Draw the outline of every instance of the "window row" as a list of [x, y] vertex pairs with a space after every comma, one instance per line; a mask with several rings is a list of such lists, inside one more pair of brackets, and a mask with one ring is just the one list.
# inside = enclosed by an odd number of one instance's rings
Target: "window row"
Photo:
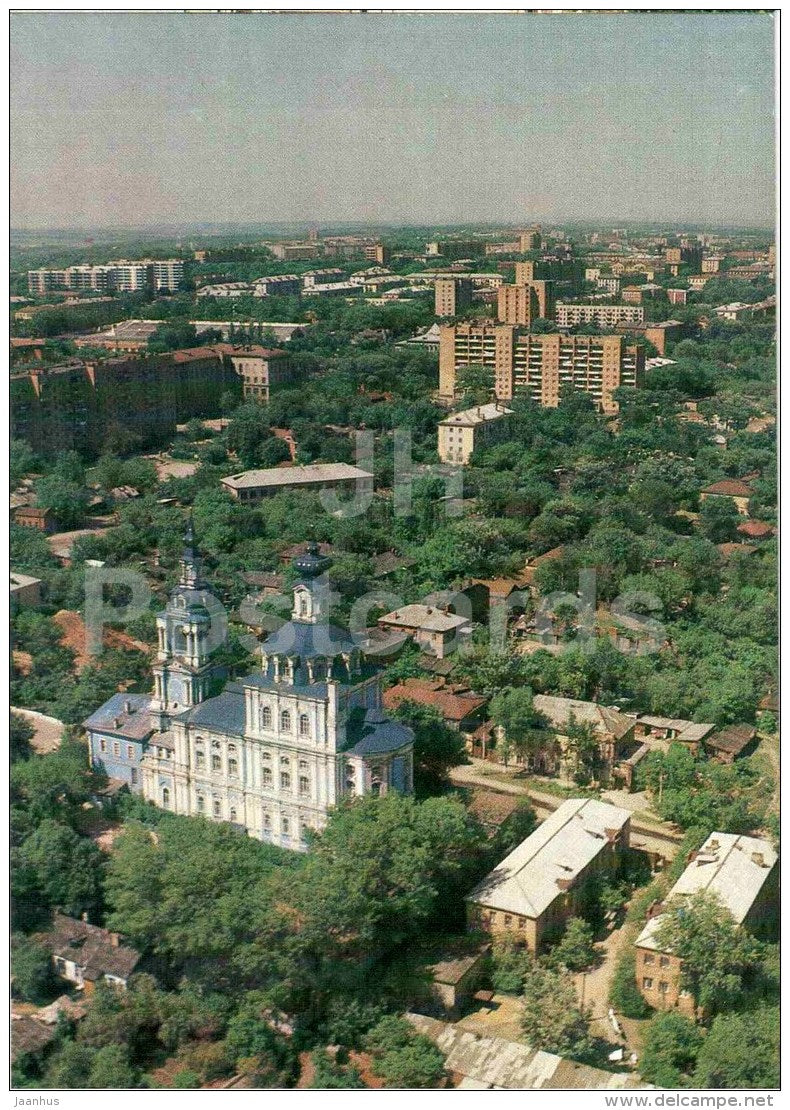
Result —
[[[300, 775], [298, 778], [298, 791], [301, 796], [309, 796], [311, 792], [310, 785], [310, 780], [308, 776]], [[292, 790], [292, 777], [290, 771], [281, 771], [279, 778], [280, 789], [287, 791]], [[272, 788], [274, 781], [273, 772], [270, 768], [264, 767], [262, 771], [262, 786]]]
[[[280, 817], [280, 832], [283, 837], [290, 838], [292, 834], [292, 827], [294, 823], [290, 817], [284, 815]], [[262, 816], [262, 822], [264, 833], [272, 834], [273, 828], [272, 814], [268, 811], [264, 810]], [[298, 824], [300, 840], [304, 840], [307, 832], [310, 826], [306, 821], [300, 820]]]
[[[270, 706], [262, 706], [259, 712], [259, 728], [264, 729], [271, 729], [273, 725], [273, 714]], [[293, 714], [288, 710], [282, 710], [280, 714], [280, 731], [291, 732], [293, 725]], [[298, 716], [298, 735], [303, 736], [311, 736], [309, 715], [303, 713]]]

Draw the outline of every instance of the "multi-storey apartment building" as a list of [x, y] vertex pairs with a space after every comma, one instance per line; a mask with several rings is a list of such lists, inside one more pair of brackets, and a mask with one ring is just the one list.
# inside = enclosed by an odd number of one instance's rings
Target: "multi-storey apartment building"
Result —
[[242, 381], [243, 395], [246, 400], [254, 400], [264, 403], [268, 402], [272, 393], [275, 389], [291, 380], [291, 365], [288, 353], [281, 349], [272, 349], [259, 346], [247, 346], [239, 348], [223, 345], [217, 348], [223, 351]]
[[690, 1016], [696, 1015], [692, 995], [682, 988], [682, 959], [660, 941], [662, 921], [668, 908], [677, 906], [685, 900], [704, 893], [715, 897], [737, 926], [760, 936], [771, 936], [777, 925], [779, 902], [779, 877], [778, 856], [772, 844], [764, 839], [730, 833], [712, 832], [697, 852], [692, 853], [686, 868], [663, 903], [655, 903], [648, 909], [648, 919], [636, 942], [636, 980], [639, 991], [649, 1004], [657, 1009], [676, 1009]]
[[109, 429], [116, 426], [138, 435], [141, 445], [155, 445], [174, 434], [177, 422], [216, 413], [218, 396], [226, 390], [240, 390], [240, 379], [224, 349], [199, 346], [156, 356], [116, 358], [93, 362], [79, 360], [60, 366], [11, 374], [11, 436], [28, 441], [35, 450], [45, 456], [73, 448], [92, 455], [101, 449]]
[[642, 385], [644, 371], [644, 346], [628, 345], [624, 337], [612, 335], [596, 336], [548, 334], [531, 334], [511, 325], [483, 323], [440, 326], [439, 397], [450, 402], [456, 397], [456, 374], [464, 366], [483, 366], [491, 369], [494, 394], [499, 401], [507, 401], [518, 395], [528, 396], [544, 407], [556, 407], [559, 403], [561, 387], [567, 384], [590, 394], [599, 410], [610, 414], [619, 411], [612, 394], [620, 386], [638, 387]]
[[594, 324], [601, 328], [607, 328], [629, 323], [642, 324], [644, 320], [644, 307], [629, 304], [619, 305], [595, 304], [568, 304], [560, 302], [556, 306], [556, 321], [559, 328], [576, 326], [582, 324]]
[[438, 277], [435, 282], [435, 313], [437, 317], [454, 317], [462, 312], [472, 303], [473, 284], [468, 278]]
[[159, 290], [177, 290], [183, 280], [184, 264], [181, 259], [157, 260], [146, 259], [139, 261], [117, 260], [101, 265], [79, 265], [60, 270], [42, 269], [27, 272], [29, 292], [39, 295], [58, 289], [107, 291], [116, 289], [122, 291], [142, 291], [149, 288]]
[[529, 328], [537, 318], [553, 319], [555, 310], [554, 285], [552, 281], [535, 280], [524, 284], [502, 285], [497, 292], [497, 317], [500, 322]]
[[519, 252], [523, 253], [534, 250], [539, 250], [542, 246], [542, 240], [541, 229], [535, 226], [519, 234], [518, 246]]

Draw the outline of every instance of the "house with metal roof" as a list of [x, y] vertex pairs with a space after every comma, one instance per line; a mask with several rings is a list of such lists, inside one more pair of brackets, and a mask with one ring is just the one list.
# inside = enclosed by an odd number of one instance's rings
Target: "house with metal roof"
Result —
[[566, 800], [466, 896], [467, 918], [470, 928], [482, 929], [492, 934], [509, 934], [535, 952], [560, 933], [567, 919], [577, 913], [587, 880], [596, 876], [616, 873], [623, 850], [629, 846], [631, 815], [629, 811], [588, 797]]
[[690, 854], [687, 866], [663, 902], [654, 903], [649, 909], [647, 921], [636, 941], [636, 978], [638, 989], [649, 1004], [657, 1009], [677, 1009], [690, 1016], [696, 1015], [692, 995], [682, 987], [682, 961], [661, 940], [661, 925], [669, 908], [702, 893], [711, 895], [720, 903], [723, 915], [728, 915], [737, 925], [757, 935], [771, 935], [777, 926], [779, 886], [778, 855], [772, 844], [765, 839], [729, 833], [712, 832], [699, 850]]

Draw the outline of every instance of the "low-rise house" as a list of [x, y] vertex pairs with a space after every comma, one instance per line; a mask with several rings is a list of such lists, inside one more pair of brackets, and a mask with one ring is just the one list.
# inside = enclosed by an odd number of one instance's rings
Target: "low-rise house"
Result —
[[614, 773], [626, 790], [633, 790], [636, 784], [636, 775], [639, 764], [654, 750], [666, 752], [672, 743], [680, 743], [686, 746], [695, 757], [699, 755], [700, 747], [717, 727], [712, 723], [698, 723], [676, 718], [667, 718], [649, 715], [636, 716], [633, 737], [633, 743], [629, 750], [622, 753]]
[[752, 748], [757, 736], [757, 731], [754, 726], [745, 723], [730, 725], [718, 730], [704, 740], [703, 745], [706, 754], [719, 762], [729, 764], [749, 753]]
[[393, 710], [403, 701], [411, 701], [437, 710], [446, 724], [453, 729], [466, 733], [472, 733], [480, 724], [483, 710], [488, 701], [486, 697], [472, 693], [468, 687], [458, 684], [449, 684], [443, 679], [406, 678], [403, 682], [384, 691], [383, 696], [383, 704], [386, 709]]
[[776, 527], [764, 521], [752, 520], [747, 520], [737, 526], [737, 531], [741, 534], [753, 540], [768, 540], [776, 534]]
[[741, 302], [732, 302], [726, 305], [720, 306], [714, 309], [716, 316], [721, 320], [726, 320], [735, 322], [749, 318], [752, 314], [752, 305]]
[[430, 991], [433, 1003], [441, 1011], [450, 1016], [456, 1016], [471, 1000], [486, 970], [488, 945], [482, 949], [471, 952], [450, 953], [427, 968], [431, 976]]
[[738, 925], [758, 935], [769, 935], [775, 930], [778, 907], [778, 855], [768, 840], [728, 833], [713, 832], [697, 852], [692, 853], [686, 868], [667, 896], [666, 902], [653, 904], [648, 912], [648, 919], [636, 942], [636, 982], [641, 994], [650, 1005], [657, 1009], [676, 1009], [689, 1016], [696, 1016], [693, 997], [681, 986], [682, 960], [660, 944], [658, 937], [666, 907], [704, 891], [715, 895]]
[[700, 492], [700, 500], [704, 502], [711, 498], [725, 498], [732, 501], [740, 515], [748, 516], [749, 510], [749, 501], [753, 494], [752, 488], [745, 481], [738, 479], [727, 479], [710, 484]]
[[475, 450], [506, 438], [513, 413], [500, 402], [492, 402], [452, 414], [438, 423], [438, 452], [440, 460], [445, 463], [466, 465]]
[[53, 511], [49, 509], [30, 506], [21, 506], [14, 511], [14, 521], [18, 526], [33, 528], [49, 535], [56, 533], [58, 529], [58, 521]]
[[52, 1026], [41, 1022], [26, 1014], [11, 1012], [11, 1060], [14, 1065], [29, 1057], [31, 1062], [36, 1058], [40, 1060], [57, 1036], [57, 1030]]
[[[581, 700], [545, 695], [536, 695], [533, 701], [534, 707], [546, 721], [556, 743], [554, 766], [543, 764], [548, 773], [571, 773], [568, 730], [572, 722], [578, 726], [589, 726], [598, 744], [595, 775], [601, 781], [608, 781], [612, 776], [616, 763], [633, 749], [636, 721], [616, 709]], [[540, 753], [534, 759], [540, 759]]]
[[118, 934], [55, 911], [52, 929], [38, 937], [39, 941], [51, 951], [55, 969], [60, 976], [89, 993], [93, 990], [96, 982], [102, 980], [125, 989], [129, 979], [141, 961], [141, 954], [132, 947], [122, 943]]
[[535, 953], [561, 932], [568, 918], [576, 914], [584, 894], [585, 881], [595, 876], [611, 875], [617, 871], [623, 850], [629, 847], [631, 813], [627, 810], [591, 799], [568, 799], [466, 896], [469, 929], [482, 929], [492, 934], [511, 934]]
[[367, 493], [373, 491], [374, 475], [369, 472], [345, 463], [301, 465], [246, 471], [221, 479], [221, 484], [234, 498], [244, 503], [254, 503], [264, 498], [278, 493], [299, 490], [311, 491], [332, 490], [354, 493]]
[[377, 623], [381, 628], [399, 630], [411, 637], [422, 650], [439, 658], [443, 658], [458, 647], [459, 640], [471, 633], [472, 623], [468, 617], [457, 615], [437, 607], [414, 602], [379, 618]]
[[10, 610], [12, 614], [22, 607], [35, 607], [41, 603], [41, 592], [42, 580], [11, 570], [10, 575]]

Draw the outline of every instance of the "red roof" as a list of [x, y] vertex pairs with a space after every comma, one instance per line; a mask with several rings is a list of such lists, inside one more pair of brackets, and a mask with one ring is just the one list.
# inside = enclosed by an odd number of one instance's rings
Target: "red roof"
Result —
[[409, 700], [421, 705], [429, 706], [437, 709], [445, 720], [459, 722], [486, 704], [487, 698], [471, 693], [468, 689], [445, 685], [443, 681], [414, 678], [408, 678], [403, 682], [383, 692], [383, 703], [385, 708], [391, 710], [403, 701]]
[[762, 538], [775, 534], [775, 527], [766, 522], [755, 520], [748, 520], [737, 526], [737, 531], [742, 534], [754, 538]]
[[727, 479], [714, 483], [704, 488], [702, 492], [706, 494], [735, 497], [751, 497], [753, 492], [750, 486], [741, 480], [733, 479]]

